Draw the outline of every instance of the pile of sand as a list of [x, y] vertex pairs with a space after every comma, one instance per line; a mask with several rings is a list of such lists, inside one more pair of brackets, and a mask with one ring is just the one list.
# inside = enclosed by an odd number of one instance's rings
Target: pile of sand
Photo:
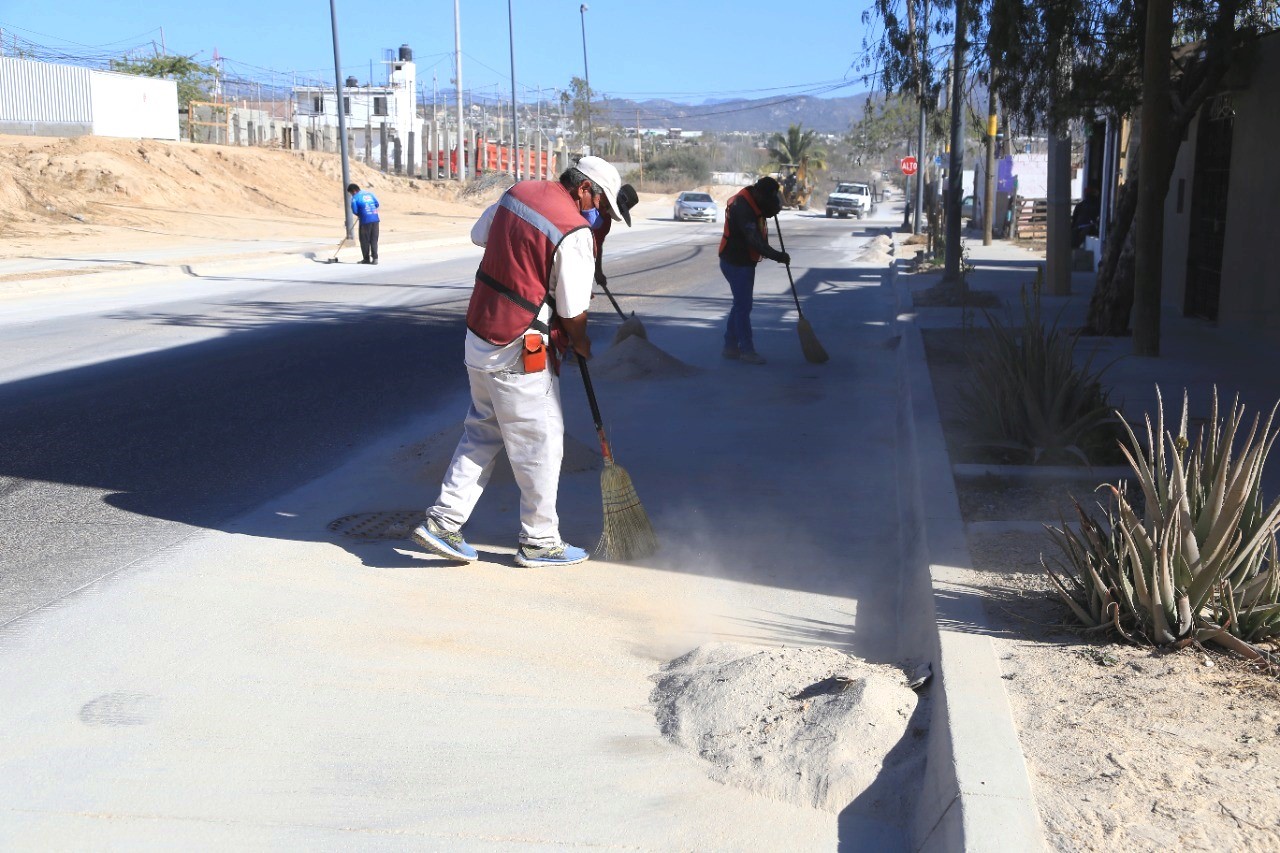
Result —
[[658, 379], [687, 377], [700, 372], [698, 368], [683, 362], [660, 349], [645, 339], [638, 336], [630, 336], [616, 343], [601, 355], [594, 357], [590, 363], [591, 375], [615, 381], [626, 381], [644, 379]]
[[869, 240], [855, 260], [859, 262], [886, 264], [894, 259], [892, 254], [893, 246], [892, 240], [888, 235], [881, 234]]
[[662, 734], [708, 761], [713, 778], [793, 803], [838, 812], [876, 784], [871, 795], [883, 809], [896, 814], [923, 767], [922, 737], [905, 737], [918, 700], [897, 668], [869, 663], [826, 647], [765, 649], [718, 643], [700, 647], [663, 667], [650, 697]]

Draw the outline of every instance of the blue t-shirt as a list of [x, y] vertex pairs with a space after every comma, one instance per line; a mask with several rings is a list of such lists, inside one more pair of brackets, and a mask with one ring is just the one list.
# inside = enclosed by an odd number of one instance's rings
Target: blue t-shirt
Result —
[[352, 198], [351, 207], [352, 211], [359, 219], [361, 223], [370, 223], [379, 221], [378, 211], [379, 203], [375, 195], [368, 191], [362, 191], [355, 194]]

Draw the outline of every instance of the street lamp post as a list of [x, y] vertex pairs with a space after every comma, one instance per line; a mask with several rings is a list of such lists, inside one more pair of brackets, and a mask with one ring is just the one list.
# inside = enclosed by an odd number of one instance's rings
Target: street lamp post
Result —
[[590, 155], [592, 146], [591, 119], [591, 91], [587, 58], [587, 44], [585, 30], [585, 14], [589, 7], [584, 2], [580, 7], [580, 12], [584, 60], [584, 79], [586, 90], [585, 94], [586, 100], [586, 132], [587, 136], [586, 147], [586, 153]]
[[516, 90], [516, 79], [514, 61], [514, 40], [513, 31], [512, 0], [508, 0], [509, 36], [510, 63], [511, 71], [512, 132], [514, 161], [514, 176], [517, 181], [521, 180], [517, 105]]
[[454, 5], [455, 29], [455, 45], [457, 116], [458, 129], [457, 134], [457, 175], [459, 182], [465, 183], [467, 171], [466, 162], [466, 151], [463, 98], [463, 82], [461, 48], [459, 0], [455, 0]]
[[336, 16], [336, 0], [330, 0], [332, 38], [335, 69], [335, 87], [336, 105], [339, 127], [342, 179], [342, 193], [346, 234], [347, 240], [353, 237], [353, 213], [347, 199], [346, 187], [350, 185], [350, 177], [346, 127], [338, 34]]

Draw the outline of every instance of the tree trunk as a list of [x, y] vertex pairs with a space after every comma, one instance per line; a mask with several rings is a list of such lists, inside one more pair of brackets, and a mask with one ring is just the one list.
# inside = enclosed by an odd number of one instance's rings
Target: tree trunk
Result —
[[1121, 336], [1127, 333], [1133, 297], [1132, 278], [1123, 287], [1116, 277], [1122, 255], [1132, 244], [1130, 238], [1137, 208], [1139, 178], [1132, 175], [1121, 189], [1115, 219], [1108, 232], [1105, 255], [1098, 271], [1095, 288], [1091, 297], [1087, 325], [1092, 334], [1110, 336]]
[[983, 214], [982, 221], [984, 246], [990, 246], [993, 242], [994, 213], [996, 197], [996, 176], [995, 139], [998, 127], [997, 100], [996, 88], [998, 73], [993, 60], [988, 83], [988, 119], [985, 143], [985, 178], [983, 190]]

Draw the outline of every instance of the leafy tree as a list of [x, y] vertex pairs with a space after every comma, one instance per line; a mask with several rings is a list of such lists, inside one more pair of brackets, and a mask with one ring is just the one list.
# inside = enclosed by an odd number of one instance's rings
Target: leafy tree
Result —
[[208, 100], [209, 84], [215, 73], [215, 68], [196, 62], [192, 57], [164, 55], [146, 58], [114, 60], [110, 63], [111, 70], [134, 75], [174, 80], [177, 84], [178, 101], [180, 109], [185, 108], [192, 101]]
[[597, 93], [588, 86], [584, 78], [575, 76], [571, 78], [569, 91], [561, 95], [561, 102], [571, 108], [574, 123], [577, 127], [581, 138], [586, 140], [591, 132], [588, 122], [594, 124], [590, 117], [591, 102]]
[[817, 133], [813, 130], [804, 130], [801, 123], [788, 126], [786, 134], [776, 133], [770, 138], [767, 148], [770, 158], [779, 165], [806, 163], [809, 168], [815, 170], [822, 170], [826, 168], [826, 151], [817, 145]]
[[[930, 51], [929, 43], [932, 36], [952, 35], [950, 87], [948, 101], [958, 107], [964, 102], [964, 82], [968, 74], [983, 64], [983, 51], [971, 49], [981, 43], [982, 15], [987, 3], [999, 0], [875, 0], [864, 16], [864, 22], [869, 23], [878, 16], [884, 25], [884, 36], [877, 48], [868, 53], [869, 61], [875, 61], [886, 92], [915, 96], [918, 104], [926, 105], [935, 100], [943, 85], [941, 56]], [[960, 195], [959, 191], [949, 193], [948, 199], [945, 284], [965, 287], [961, 273], [960, 240]], [[953, 189], [958, 189], [963, 163], [964, 112], [954, 108], [950, 121], [951, 155], [949, 173]]]
[[896, 95], [887, 97], [878, 103], [870, 100], [865, 105], [862, 117], [853, 123], [846, 138], [853, 151], [856, 165], [878, 165], [886, 167], [896, 164], [897, 154], [912, 145], [917, 132], [918, 107], [912, 98]]
[[[1179, 148], [1200, 108], [1219, 91], [1227, 72], [1247, 62], [1249, 51], [1242, 49], [1264, 29], [1280, 4], [1273, 0], [990, 0], [989, 37], [993, 58], [1003, 73], [998, 88], [1002, 101], [1032, 125], [1060, 127], [1073, 118], [1131, 114], [1144, 99], [1143, 61], [1147, 51], [1144, 36], [1149, 3], [1160, 3], [1172, 17], [1172, 39], [1151, 48], [1168, 54], [1169, 86], [1152, 90], [1154, 99], [1167, 103], [1167, 125], [1153, 133], [1141, 133], [1148, 144], [1161, 146], [1146, 167], [1152, 174], [1130, 175], [1121, 192], [1091, 302], [1088, 323], [1094, 332], [1110, 335], [1125, 334], [1134, 304], [1134, 286], [1142, 287], [1148, 312], [1158, 310], [1160, 287], [1159, 267], [1146, 266], [1149, 273], [1135, 283], [1133, 264], [1137, 253], [1149, 259], [1160, 257], [1161, 233], [1152, 234], [1136, 254], [1131, 238], [1139, 207], [1140, 182], [1151, 181], [1147, 216], [1157, 222]], [[1150, 354], [1158, 352], [1158, 325], [1135, 336], [1135, 348]]]

